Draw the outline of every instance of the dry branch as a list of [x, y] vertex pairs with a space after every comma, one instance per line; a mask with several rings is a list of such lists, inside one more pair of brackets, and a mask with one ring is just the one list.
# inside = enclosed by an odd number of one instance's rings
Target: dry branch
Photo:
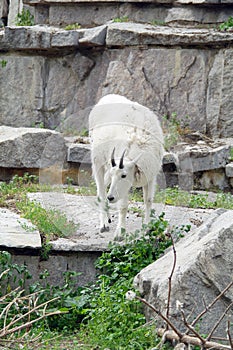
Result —
[[[176, 264], [176, 251], [174, 242], [173, 238], [171, 234], [169, 234], [169, 238], [170, 238], [172, 242], [173, 254], [174, 257], [173, 264], [172, 268], [171, 273], [168, 279], [168, 292], [167, 305], [167, 309], [166, 316], [168, 320], [169, 318], [170, 306], [171, 298], [172, 282], [172, 278], [175, 270]], [[168, 323], [167, 326], [168, 328]]]
[[184, 334], [181, 339], [177, 336], [177, 335], [173, 330], [169, 330], [167, 331], [166, 329], [158, 328], [157, 330], [157, 334], [162, 337], [165, 335], [166, 339], [172, 341], [176, 341], [191, 345], [203, 347], [208, 349], [213, 348], [219, 350], [231, 350], [231, 346], [226, 345], [211, 341], [205, 341], [205, 344], [203, 345], [201, 340], [199, 338]]
[[[230, 282], [222, 292], [207, 306], [205, 308], [193, 321], [191, 324], [192, 327], [194, 327], [198, 321], [202, 318], [203, 315], [207, 313], [220, 298], [232, 287], [233, 283], [233, 281], [231, 282]], [[189, 329], [186, 333], [187, 334], [189, 333]]]

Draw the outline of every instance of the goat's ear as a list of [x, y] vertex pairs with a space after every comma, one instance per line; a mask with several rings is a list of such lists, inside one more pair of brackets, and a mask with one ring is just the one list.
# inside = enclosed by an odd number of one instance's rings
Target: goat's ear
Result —
[[114, 160], [115, 146], [114, 148], [111, 155], [111, 163], [112, 167], [115, 167], [116, 165], [115, 158]]
[[123, 163], [124, 157], [126, 150], [127, 149], [125, 149], [121, 157], [119, 164], [119, 169], [123, 169], [124, 168], [124, 164]]

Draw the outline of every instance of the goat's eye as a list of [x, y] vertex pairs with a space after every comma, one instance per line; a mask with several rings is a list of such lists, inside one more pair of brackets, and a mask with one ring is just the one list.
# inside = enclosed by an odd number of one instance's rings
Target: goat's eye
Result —
[[122, 174], [121, 177], [122, 178], [126, 178], [126, 174]]

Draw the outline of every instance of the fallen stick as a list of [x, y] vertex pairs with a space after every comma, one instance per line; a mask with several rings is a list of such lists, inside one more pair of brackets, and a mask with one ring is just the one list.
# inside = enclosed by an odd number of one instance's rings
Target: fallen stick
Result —
[[176, 332], [175, 332], [172, 330], [167, 330], [162, 328], [158, 328], [157, 330], [157, 334], [162, 337], [165, 337], [166, 339], [167, 340], [174, 341], [174, 340], [179, 342], [196, 346], [198, 346], [210, 349], [211, 348], [213, 348], [219, 350], [231, 350], [231, 346], [226, 345], [211, 341], [205, 341], [204, 345], [201, 340], [199, 338], [187, 335], [183, 335], [180, 339], [179, 337]]

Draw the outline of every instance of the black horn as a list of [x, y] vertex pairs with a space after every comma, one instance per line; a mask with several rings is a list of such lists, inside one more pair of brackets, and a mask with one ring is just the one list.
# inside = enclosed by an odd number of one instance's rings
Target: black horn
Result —
[[114, 157], [115, 150], [115, 146], [114, 148], [111, 155], [111, 161], [112, 167], [115, 167], [116, 165]]
[[119, 165], [119, 168], [122, 169], [124, 168], [124, 163], [123, 165], [124, 156], [126, 151], [125, 149], [121, 157]]

